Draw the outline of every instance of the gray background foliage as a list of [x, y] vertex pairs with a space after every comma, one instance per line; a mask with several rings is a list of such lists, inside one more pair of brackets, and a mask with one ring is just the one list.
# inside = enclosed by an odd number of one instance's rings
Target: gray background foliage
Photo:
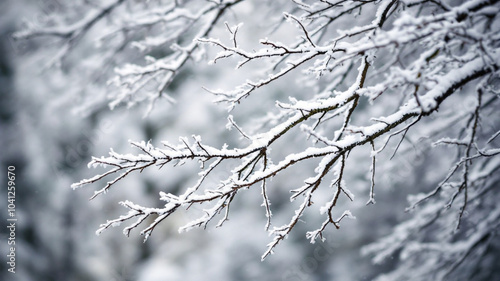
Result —
[[[167, 280], [368, 280], [397, 266], [395, 258], [374, 266], [369, 258], [360, 254], [361, 247], [391, 232], [393, 227], [410, 216], [405, 211], [407, 194], [427, 189], [441, 179], [428, 165], [445, 162], [446, 149], [426, 154], [427, 140], [423, 139], [416, 147], [423, 149], [403, 154], [390, 173], [377, 175], [377, 204], [365, 207], [369, 185], [369, 150], [354, 152], [349, 160], [360, 169], [348, 171], [349, 187], [360, 199], [348, 206], [358, 219], [344, 221], [340, 230], [331, 229], [324, 243], [309, 244], [304, 233], [320, 224], [322, 219], [310, 214], [277, 249], [275, 254], [261, 263], [260, 257], [270, 239], [264, 230], [265, 216], [258, 190], [251, 190], [236, 199], [230, 220], [221, 228], [211, 227], [179, 234], [177, 229], [191, 219], [190, 214], [177, 214], [157, 228], [152, 237], [144, 244], [137, 230], [128, 238], [121, 234], [121, 228], [113, 228], [96, 237], [95, 230], [108, 219], [115, 218], [126, 211], [115, 202], [130, 198], [135, 202], [161, 205], [157, 198], [158, 191], [176, 192], [193, 180], [189, 164], [176, 170], [154, 170], [131, 176], [106, 194], [88, 202], [94, 190], [94, 186], [71, 190], [70, 184], [93, 175], [86, 166], [91, 156], [105, 155], [111, 147], [122, 152], [130, 150], [127, 140], [174, 140], [180, 135], [202, 134], [205, 140], [233, 144], [239, 141], [238, 133], [225, 131], [225, 110], [211, 104], [211, 97], [199, 89], [206, 81], [220, 81], [204, 66], [199, 66], [195, 75], [190, 65], [182, 75], [180, 84], [170, 86], [178, 104], [161, 103], [150, 117], [143, 118], [144, 108], [118, 108], [112, 111], [98, 101], [90, 113], [79, 111], [79, 104], [85, 102], [86, 93], [75, 85], [78, 74], [53, 69], [43, 70], [44, 57], [49, 54], [40, 45], [40, 40], [21, 42], [12, 40], [11, 34], [23, 26], [23, 18], [42, 24], [51, 13], [58, 12], [58, 2], [54, 0], [24, 1], [5, 0], [0, 3], [0, 170], [3, 185], [6, 166], [16, 165], [17, 257], [17, 272], [14, 276], [7, 272], [4, 260], [7, 249], [5, 228], [1, 232], [0, 247], [1, 251], [0, 280], [117, 280], [163, 281]], [[274, 189], [270, 192], [277, 225], [286, 222], [296, 206], [289, 206], [289, 195], [287, 186], [303, 179], [291, 171], [273, 182]], [[257, 117], [264, 112], [260, 105], [286, 95], [283, 91], [295, 89], [285, 81], [270, 93], [269, 100], [249, 99], [250, 106], [243, 108], [239, 116]], [[106, 91], [97, 85], [98, 76], [87, 84], [86, 91], [102, 94]], [[6, 200], [1, 199], [0, 206], [2, 224], [6, 221]], [[86, 56], [85, 49], [74, 53], [68, 60], [77, 60]], [[213, 180], [224, 178], [224, 174], [215, 174]], [[225, 74], [232, 73], [229, 66]], [[2, 189], [2, 199], [7, 193]]]

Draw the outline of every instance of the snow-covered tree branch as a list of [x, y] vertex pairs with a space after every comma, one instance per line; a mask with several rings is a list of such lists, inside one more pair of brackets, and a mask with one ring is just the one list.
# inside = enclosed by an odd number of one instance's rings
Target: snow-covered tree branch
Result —
[[[500, 4], [494, 0], [442, 1], [402, 0], [278, 1], [260, 6], [276, 16], [261, 24], [269, 33], [260, 39], [246, 33], [247, 22], [236, 22], [241, 5], [255, 5], [243, 0], [201, 1], [150, 1], [145, 4], [132, 1], [111, 1], [96, 8], [81, 2], [87, 11], [79, 18], [61, 18], [48, 26], [30, 27], [16, 34], [17, 38], [54, 37], [62, 39], [56, 61], [63, 65], [66, 57], [96, 25], [102, 26], [99, 43], [96, 53], [114, 60], [114, 73], [106, 72], [110, 86], [107, 96], [109, 107], [133, 106], [143, 101], [148, 102], [148, 114], [159, 99], [175, 100], [167, 93], [181, 71], [207, 61], [214, 72], [229, 63], [245, 81], [227, 90], [207, 83], [203, 94], [214, 94], [214, 103], [226, 105], [229, 113], [226, 127], [242, 137], [236, 146], [211, 140], [206, 142], [201, 136], [181, 137], [176, 144], [156, 139], [148, 141], [130, 141], [137, 154], [124, 154], [111, 150], [108, 156], [93, 157], [88, 167], [104, 167], [104, 172], [72, 184], [73, 188], [89, 185], [102, 185], [91, 198], [119, 188], [117, 183], [132, 174], [156, 167], [163, 170], [172, 169], [186, 162], [198, 162], [200, 170], [192, 172], [195, 181], [176, 194], [166, 190], [158, 195], [164, 207], [142, 206], [130, 201], [120, 202], [129, 212], [100, 226], [98, 232], [125, 222], [124, 234], [138, 227], [147, 240], [157, 225], [174, 213], [198, 205], [202, 206], [201, 216], [179, 229], [184, 232], [196, 227], [206, 228], [214, 220], [219, 227], [229, 218], [234, 199], [245, 194], [247, 189], [260, 189], [266, 220], [265, 228], [273, 238], [262, 256], [263, 260], [292, 232], [308, 211], [321, 217], [322, 224], [310, 227], [306, 235], [311, 243], [324, 238], [325, 232], [338, 229], [345, 218], [354, 218], [352, 211], [338, 206], [339, 198], [376, 204], [376, 193], [391, 192], [378, 183], [380, 173], [393, 173], [392, 167], [415, 148], [437, 150], [450, 162], [435, 164], [441, 179], [414, 190], [409, 199], [410, 218], [396, 227], [393, 233], [363, 248], [363, 253], [373, 255], [375, 264], [399, 254], [401, 262], [395, 270], [383, 276], [391, 280], [468, 279], [480, 269], [481, 262], [498, 244], [499, 194], [495, 191], [500, 181], [500, 125], [498, 118], [500, 88]], [[303, 182], [289, 187], [291, 204], [296, 208], [285, 224], [275, 226], [270, 189], [277, 188], [272, 181], [290, 170], [299, 171]], [[246, 118], [238, 113], [251, 98], [267, 100], [272, 96], [269, 89], [279, 88], [281, 83], [299, 83], [296, 89], [275, 100], [273, 107], [263, 109], [270, 113], [260, 118]], [[345, 171], [368, 170], [364, 199], [357, 199], [349, 189], [350, 180]], [[145, 62], [127, 61], [124, 45], [131, 45], [145, 58]], [[237, 165], [215, 184], [209, 178], [227, 167], [226, 162]], [[424, 138], [431, 140], [433, 146], [418, 143]], [[160, 49], [160, 55], [148, 55]]]

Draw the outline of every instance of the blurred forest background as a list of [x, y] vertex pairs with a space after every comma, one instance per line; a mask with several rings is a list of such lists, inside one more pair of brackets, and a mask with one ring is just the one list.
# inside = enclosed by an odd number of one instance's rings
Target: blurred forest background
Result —
[[[162, 223], [145, 244], [136, 230], [128, 238], [123, 235], [121, 227], [108, 230], [97, 237], [95, 230], [108, 219], [119, 217], [126, 210], [116, 202], [130, 198], [137, 203], [161, 206], [158, 196], [159, 191], [177, 192], [187, 184], [194, 182], [191, 166], [165, 170], [152, 169], [132, 175], [106, 194], [89, 201], [96, 187], [92, 186], [71, 190], [70, 185], [95, 174], [86, 167], [91, 157], [106, 155], [110, 148], [124, 153], [132, 150], [127, 140], [177, 141], [178, 136], [202, 135], [204, 139], [215, 146], [226, 143], [233, 147], [241, 138], [238, 132], [226, 130], [226, 108], [212, 104], [213, 96], [203, 90], [203, 86], [231, 88], [246, 78], [243, 74], [235, 74], [234, 65], [218, 62], [216, 71], [205, 63], [189, 62], [168, 90], [176, 104], [164, 99], [158, 101], [150, 115], [144, 119], [147, 105], [108, 107], [106, 80], [116, 65], [125, 61], [141, 63], [143, 56], [128, 44], [122, 47], [120, 55], [96, 59], [90, 49], [98, 32], [91, 31], [60, 67], [48, 66], [51, 57], [57, 54], [56, 39], [12, 40], [12, 33], [23, 28], [26, 21], [43, 25], [62, 9], [57, 0], [2, 0], [0, 4], [0, 120], [1, 173], [10, 165], [16, 166], [17, 268], [14, 276], [7, 272], [5, 262], [0, 263], [0, 280], [46, 281], [53, 280], [121, 280], [155, 281], [182, 280], [369, 280], [398, 266], [398, 258], [391, 258], [379, 264], [373, 264], [369, 256], [360, 254], [362, 247], [392, 232], [394, 226], [412, 216], [405, 212], [407, 195], [429, 190], [440, 181], [450, 162], [445, 148], [428, 153], [424, 147], [430, 145], [430, 140], [420, 139], [416, 149], [403, 150], [389, 173], [377, 174], [377, 204], [366, 206], [370, 184], [370, 147], [361, 148], [350, 156], [351, 163], [359, 163], [359, 169], [348, 169], [346, 176], [350, 190], [360, 199], [353, 202], [342, 199], [339, 208], [349, 208], [357, 220], [345, 220], [339, 230], [329, 229], [326, 242], [308, 243], [304, 233], [322, 223], [323, 218], [310, 214], [304, 220], [276, 250], [275, 254], [261, 262], [260, 258], [271, 238], [264, 229], [266, 219], [259, 190], [249, 190], [247, 196], [235, 199], [229, 221], [221, 228], [210, 227], [179, 234], [178, 228], [197, 216], [180, 212]], [[256, 120], [274, 106], [275, 100], [304, 95], [304, 89], [314, 88], [293, 75], [267, 88], [268, 94], [248, 98], [243, 106], [233, 113], [238, 120]], [[298, 205], [289, 205], [289, 185], [302, 181], [304, 176], [295, 170], [273, 181], [270, 192], [276, 221], [285, 223]], [[280, 13], [269, 14], [260, 12], [260, 5], [267, 5], [266, 0], [235, 7], [237, 14], [231, 23], [244, 22], [240, 39], [248, 45], [261, 35], [258, 23], [269, 17], [282, 17]], [[5, 260], [7, 233], [2, 229], [0, 240], [1, 253]], [[6, 200], [0, 200], [1, 220], [6, 221]], [[226, 28], [221, 24], [213, 33], [228, 37]], [[286, 41], [286, 32], [273, 34]], [[464, 108], [470, 107], [471, 101], [466, 99], [462, 103]], [[164, 54], [151, 52], [151, 56], [160, 57]], [[287, 32], [298, 32], [291, 27]]]

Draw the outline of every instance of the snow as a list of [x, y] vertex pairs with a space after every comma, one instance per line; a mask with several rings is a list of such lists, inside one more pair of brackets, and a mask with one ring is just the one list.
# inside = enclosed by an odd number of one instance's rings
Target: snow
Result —
[[[317, 3], [291, 1], [279, 2], [193, 1], [171, 1], [163, 7], [154, 1], [128, 3], [107, 14], [87, 31], [87, 26], [110, 2], [100, 7], [77, 3], [81, 11], [54, 12], [54, 21], [29, 26], [20, 36], [30, 37], [38, 33], [59, 37], [60, 46], [41, 37], [31, 49], [43, 44], [36, 52], [12, 58], [15, 75], [26, 76], [16, 82], [15, 123], [0, 139], [19, 131], [20, 155], [13, 159], [26, 159], [27, 180], [37, 182], [26, 190], [34, 195], [49, 182], [46, 196], [26, 198], [36, 235], [46, 235], [33, 241], [52, 241], [38, 260], [70, 260], [60, 256], [60, 236], [72, 242], [76, 254], [88, 254], [87, 246], [100, 261], [118, 257], [103, 270], [110, 273], [120, 265], [138, 273], [137, 279], [171, 278], [229, 280], [284, 279], [287, 267], [300, 271], [300, 277], [354, 280], [382, 274], [365, 259], [360, 262], [356, 250], [366, 241], [378, 240], [363, 250], [376, 264], [392, 257], [399, 260], [388, 276], [402, 281], [421, 273], [424, 280], [444, 276], [444, 270], [467, 258], [448, 279], [457, 279], [473, 263], [488, 268], [474, 253], [485, 253], [483, 241], [497, 229], [498, 212], [495, 185], [498, 181], [499, 161], [496, 84], [499, 59], [498, 4], [474, 0], [456, 2], [394, 1]], [[95, 128], [95, 122], [105, 119], [114, 125], [85, 151], [68, 163], [69, 152], [82, 152], [82, 133]], [[341, 246], [320, 261], [309, 244], [301, 244], [303, 232], [311, 243], [331, 233]], [[51, 56], [51, 52], [60, 54], [62, 70], [50, 69], [41, 77], [30, 74], [41, 69], [27, 62]], [[119, 226], [127, 236], [135, 229], [148, 240], [146, 244], [135, 243], [140, 235], [131, 235], [127, 243], [118, 231], [111, 230], [97, 239], [83, 239], [84, 235], [101, 222], [97, 233]], [[376, 202], [366, 174], [373, 170], [376, 156], [377, 205], [367, 207], [355, 194]], [[210, 106], [212, 95], [202, 92], [201, 86], [222, 90], [210, 91], [231, 110], [230, 116], [218, 106]], [[74, 103], [84, 108], [90, 118], [80, 119], [63, 114]], [[77, 267], [85, 277], [93, 267], [80, 256]], [[300, 260], [322, 262], [316, 270], [304, 271]], [[89, 185], [68, 197], [64, 192], [71, 181], [73, 189]], [[369, 268], [367, 274], [343, 270], [354, 263], [361, 270]], [[483, 91], [479, 118], [475, 114], [479, 88]], [[344, 224], [342, 220], [356, 213], [357, 224]], [[432, 142], [458, 148], [451, 158], [449, 147], [431, 146]], [[58, 227], [46, 228], [47, 212]], [[257, 259], [262, 253], [275, 255], [262, 263]], [[408, 214], [402, 215], [407, 202], [413, 205]], [[78, 222], [79, 232], [74, 230], [67, 222]], [[75, 41], [62, 35], [81, 34]], [[177, 234], [200, 227], [208, 230]], [[379, 28], [388, 11], [389, 20]], [[268, 238], [259, 225], [270, 231]], [[70, 230], [76, 238], [62, 234]], [[116, 116], [127, 114], [126, 122]], [[101, 275], [96, 280], [113, 279]]]

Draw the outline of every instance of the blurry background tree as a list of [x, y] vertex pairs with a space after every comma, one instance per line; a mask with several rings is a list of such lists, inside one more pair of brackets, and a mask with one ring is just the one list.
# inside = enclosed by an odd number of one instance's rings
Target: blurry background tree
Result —
[[[31, 7], [24, 26], [14, 33], [16, 51], [25, 50], [10, 62], [16, 73], [13, 84], [18, 94], [14, 113], [4, 110], [15, 122], [8, 128], [26, 140], [15, 147], [21, 156], [15, 156], [37, 188], [26, 189], [27, 213], [23, 233], [33, 233], [24, 252], [54, 257], [46, 264], [23, 272], [31, 278], [60, 259], [66, 263], [55, 275], [64, 279], [106, 278], [141, 280], [213, 279], [226, 280], [361, 280], [490, 280], [500, 278], [500, 270], [494, 265], [499, 255], [498, 233], [500, 212], [498, 202], [500, 126], [498, 121], [500, 44], [499, 4], [493, 0], [447, 1], [347, 1], [250, 1], [236, 0], [204, 1], [115, 1], [46, 1], [34, 4], [9, 2], [9, 8]], [[132, 240], [125, 242], [109, 232], [100, 239], [88, 239], [89, 230], [101, 223], [98, 233], [118, 224]], [[89, 184], [98, 191], [67, 192], [71, 181], [74, 188]], [[99, 170], [86, 170], [83, 165], [91, 155], [102, 155], [112, 146], [109, 156], [93, 158], [89, 166]], [[142, 245], [133, 231], [136, 227], [148, 242]], [[82, 196], [96, 197], [110, 191], [87, 204]], [[199, 227], [209, 230], [176, 234]], [[34, 243], [38, 239], [52, 239], [48, 244]], [[40, 197], [47, 206], [40, 213]], [[46, 227], [49, 220], [59, 227]], [[115, 207], [118, 200], [126, 209]]]

